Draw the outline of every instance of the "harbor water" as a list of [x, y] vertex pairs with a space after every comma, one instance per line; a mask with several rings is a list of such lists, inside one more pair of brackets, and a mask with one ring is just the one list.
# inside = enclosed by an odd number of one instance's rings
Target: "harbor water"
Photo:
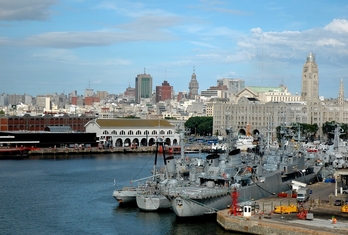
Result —
[[112, 191], [130, 185], [130, 181], [149, 176], [154, 164], [154, 154], [103, 154], [98, 155], [75, 155], [69, 156], [65, 155], [59, 156], [49, 155], [33, 156], [25, 160], [0, 160], [0, 234], [117, 234], [121, 235], [142, 234], [160, 235], [167, 234], [194, 234], [238, 234], [230, 231], [226, 231], [217, 224], [215, 215], [195, 218], [179, 218], [170, 210], [155, 212], [143, 212], [135, 206], [119, 206], [118, 202], [112, 197]]

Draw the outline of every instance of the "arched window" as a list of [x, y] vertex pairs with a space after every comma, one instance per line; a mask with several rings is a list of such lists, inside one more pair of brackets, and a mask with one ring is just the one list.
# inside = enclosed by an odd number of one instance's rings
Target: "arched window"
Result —
[[128, 135], [133, 135], [134, 134], [132, 130], [130, 130], [129, 132], [128, 130]]
[[111, 134], [116, 135], [117, 135], [117, 131], [115, 130], [114, 129], [111, 133]]
[[162, 130], [160, 132], [161, 135], [166, 133]]
[[154, 129], [152, 132], [152, 135], [156, 135], [157, 133], [156, 129], [155, 131]]
[[166, 132], [168, 133], [166, 134], [171, 135], [172, 133], [172, 131], [170, 130]]
[[145, 135], [149, 135], [149, 131], [147, 129], [144, 133]]
[[106, 129], [105, 131], [104, 129], [103, 134], [109, 134], [109, 133]]
[[121, 132], [120, 130], [120, 135], [125, 135], [125, 131], [123, 129]]
[[141, 131], [139, 130], [137, 130], [136, 133], [136, 135], [141, 135]]

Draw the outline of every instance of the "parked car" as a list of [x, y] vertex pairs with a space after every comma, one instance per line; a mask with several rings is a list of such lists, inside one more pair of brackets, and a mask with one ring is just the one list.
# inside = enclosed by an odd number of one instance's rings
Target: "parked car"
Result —
[[337, 206], [341, 206], [342, 204], [342, 200], [341, 199], [337, 199], [334, 201], [334, 205]]

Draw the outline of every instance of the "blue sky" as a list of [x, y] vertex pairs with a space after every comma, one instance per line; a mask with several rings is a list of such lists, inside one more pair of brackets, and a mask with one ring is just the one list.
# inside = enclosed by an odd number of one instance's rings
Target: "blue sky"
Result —
[[315, 53], [319, 69], [320, 95], [332, 98], [338, 97], [340, 79], [344, 79], [346, 95], [348, 91], [348, 2], [340, 0], [321, 1], [313, 0], [302, 1], [232, 0], [190, 0], [163, 1], [157, 0], [140, 1], [126, 0], [109, 1], [89, 0], [0, 0], [0, 93], [40, 95], [51, 93], [68, 93], [76, 89], [81, 96], [86, 88], [117, 94], [123, 93], [128, 86], [135, 87], [134, 81], [137, 74], [147, 73], [153, 76], [153, 89], [166, 80], [174, 87], [175, 93], [187, 90], [194, 66], [200, 91], [216, 85], [217, 78], [237, 78], [245, 80], [247, 86], [277, 86], [284, 83], [292, 94], [301, 93], [301, 72], [309, 51]]

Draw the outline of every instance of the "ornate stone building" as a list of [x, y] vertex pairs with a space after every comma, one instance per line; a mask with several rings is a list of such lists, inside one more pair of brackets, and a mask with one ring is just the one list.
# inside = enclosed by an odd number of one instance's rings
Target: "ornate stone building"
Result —
[[225, 127], [232, 127], [234, 132], [245, 133], [248, 128], [252, 134], [260, 133], [264, 134], [270, 130], [275, 135], [275, 128], [283, 123], [289, 124], [292, 123], [299, 123], [316, 124], [319, 126], [318, 137], [322, 136], [322, 125], [326, 122], [335, 121], [339, 123], [348, 123], [348, 115], [347, 102], [344, 97], [344, 88], [342, 78], [337, 99], [319, 99], [319, 80], [318, 67], [315, 61], [315, 55], [310, 52], [303, 67], [302, 78], [302, 88], [301, 95], [292, 95], [288, 92], [286, 87], [282, 85], [278, 88], [247, 87], [238, 93], [228, 102], [220, 102], [210, 103], [209, 109], [213, 116], [213, 133], [224, 134]]
[[190, 96], [187, 98], [191, 99], [195, 99], [195, 96], [198, 95], [199, 84], [196, 78], [195, 69], [194, 67], [193, 71], [193, 75], [192, 73], [190, 84], [189, 82], [189, 92], [188, 96]]

